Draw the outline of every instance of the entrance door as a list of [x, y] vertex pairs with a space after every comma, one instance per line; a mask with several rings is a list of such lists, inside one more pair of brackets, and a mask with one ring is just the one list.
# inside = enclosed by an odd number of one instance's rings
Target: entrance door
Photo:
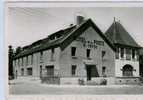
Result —
[[126, 77], [133, 76], [133, 67], [132, 66], [127, 64], [127, 66], [126, 64], [123, 68], [123, 76], [128, 76]]
[[46, 66], [47, 72], [47, 76], [54, 76], [54, 66]]
[[92, 77], [99, 77], [98, 71], [97, 70], [96, 65], [86, 65], [87, 76], [87, 80], [91, 80]]

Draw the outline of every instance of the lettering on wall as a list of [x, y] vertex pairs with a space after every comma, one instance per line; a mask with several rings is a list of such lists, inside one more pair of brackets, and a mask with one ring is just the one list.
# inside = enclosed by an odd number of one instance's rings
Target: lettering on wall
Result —
[[104, 46], [104, 42], [103, 41], [95, 40], [90, 40], [90, 41], [85, 39], [84, 37], [79, 37], [75, 40], [80, 42], [83, 43], [83, 47], [85, 47], [97, 49], [98, 46]]

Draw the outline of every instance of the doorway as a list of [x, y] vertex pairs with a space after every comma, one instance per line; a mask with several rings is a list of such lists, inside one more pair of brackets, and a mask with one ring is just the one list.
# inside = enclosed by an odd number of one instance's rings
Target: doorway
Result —
[[97, 70], [96, 65], [86, 65], [87, 78], [88, 81], [92, 79], [92, 77], [99, 77], [98, 71]]
[[133, 67], [130, 65], [128, 64], [124, 66], [122, 72], [123, 70], [123, 76], [125, 76], [129, 77], [133, 76]]
[[52, 66], [46, 66], [47, 74], [47, 76], [54, 76], [54, 66], [50, 65]]

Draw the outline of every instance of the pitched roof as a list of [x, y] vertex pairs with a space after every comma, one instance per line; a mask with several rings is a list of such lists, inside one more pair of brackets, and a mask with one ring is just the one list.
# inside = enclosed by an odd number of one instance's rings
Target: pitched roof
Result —
[[[69, 27], [67, 28], [54, 33], [45, 38], [32, 43], [33, 44], [23, 47], [23, 49], [19, 54], [14, 57], [14, 58], [18, 58], [22, 56], [33, 54], [33, 53], [38, 52], [42, 50], [43, 50], [54, 47], [59, 45], [62, 39], [70, 32], [77, 27], [74, 26]], [[58, 35], [56, 34], [62, 34], [60, 35], [62, 36], [57, 39], [50, 40], [55, 36], [53, 35]]]
[[[46, 38], [41, 40], [39, 40], [35, 42], [28, 46], [26, 46], [26, 49], [21, 52], [17, 55], [16, 54], [15, 59], [23, 56], [29, 55], [35, 52], [40, 52], [41, 50], [45, 50], [50, 48], [54, 48], [55, 47], [60, 46], [63, 51], [73, 40], [74, 40], [88, 28], [91, 26], [107, 43], [114, 51], [114, 47], [101, 31], [93, 22], [91, 19], [87, 19], [89, 20], [86, 20], [82, 23], [79, 25], [77, 25], [64, 29], [50, 35]], [[55, 36], [59, 36], [58, 38], [53, 40], [49, 40]], [[60, 36], [58, 35], [62, 35]]]
[[126, 30], [120, 23], [121, 22], [118, 22], [114, 21], [107, 31], [105, 33], [106, 37], [114, 44], [118, 44], [123, 45], [134, 47], [140, 47], [136, 42], [130, 35]]

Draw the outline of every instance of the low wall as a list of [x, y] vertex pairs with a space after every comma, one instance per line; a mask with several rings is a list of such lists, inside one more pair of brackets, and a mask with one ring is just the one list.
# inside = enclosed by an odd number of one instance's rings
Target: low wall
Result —
[[79, 84], [79, 79], [84, 79], [82, 80], [86, 81], [86, 78], [74, 77], [64, 77], [60, 78], [60, 84]]
[[97, 78], [92, 78], [92, 81], [94, 81], [98, 83], [99, 84], [102, 82], [100, 81], [104, 79], [107, 80], [107, 85], [110, 85], [115, 84], [115, 78], [113, 77], [95, 77]]
[[136, 84], [140, 84], [140, 80], [139, 77], [116, 77], [115, 83], [120, 85], [125, 84], [133, 84], [131, 85]]
[[65, 78], [60, 78], [60, 84], [79, 84], [79, 79], [82, 80], [84, 80], [84, 84], [85, 84], [89, 85], [87, 84], [97, 85], [98, 84], [99, 85], [103, 79], [107, 80], [107, 85], [115, 84], [115, 78], [113, 77], [107, 77], [105, 78], [101, 77], [91, 78], [93, 79], [89, 81], [88, 82], [86, 77], [63, 77]]

